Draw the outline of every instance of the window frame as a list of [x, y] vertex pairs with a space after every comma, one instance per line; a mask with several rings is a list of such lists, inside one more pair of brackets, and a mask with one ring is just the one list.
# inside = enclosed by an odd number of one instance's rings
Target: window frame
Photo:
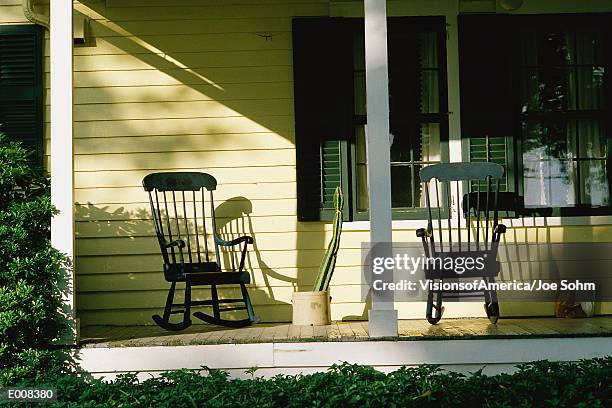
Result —
[[[439, 113], [418, 113], [408, 120], [418, 119], [415, 123], [438, 123], [440, 127], [440, 163], [449, 162], [449, 118], [448, 95], [448, 73], [446, 16], [402, 16], [400, 17], [388, 17], [388, 26], [393, 29], [404, 24], [417, 34], [422, 31], [428, 30], [436, 32], [438, 59], [438, 83]], [[348, 152], [348, 184], [350, 188], [350, 221], [369, 221], [369, 210], [359, 211], [357, 207], [356, 198], [358, 193], [356, 155], [356, 138], [354, 134], [352, 139], [346, 145]], [[427, 208], [416, 208], [392, 208], [392, 220], [426, 220], [428, 216]], [[353, 127], [367, 124], [367, 116], [353, 114]], [[354, 30], [363, 30], [363, 18], [350, 18]], [[442, 216], [447, 218], [449, 210], [446, 205], [440, 209]], [[420, 181], [417, 174], [415, 179]]]
[[[604, 72], [604, 105], [601, 114], [606, 139], [607, 157], [606, 165], [608, 180], [608, 189], [610, 196], [610, 205], [596, 207], [586, 204], [564, 207], [544, 206], [540, 207], [532, 206], [526, 208], [524, 204], [524, 169], [522, 139], [522, 125], [524, 120], [529, 117], [541, 116], [543, 121], [547, 118], [557, 116], [564, 117], [568, 119], [593, 118], [589, 113], [580, 111], [566, 112], [542, 112], [522, 114], [522, 101], [520, 90], [513, 96], [515, 113], [514, 122], [514, 154], [516, 186], [522, 213], [532, 213], [563, 217], [607, 215], [612, 215], [612, 140], [612, 50], [612, 31], [610, 27], [612, 23], [612, 13], [573, 13], [571, 14], [540, 14], [511, 16], [512, 29], [517, 39], [521, 29], [546, 26], [551, 27], [581, 27], [597, 25], [601, 30], [604, 54], [603, 58]], [[520, 40], [515, 45], [513, 52], [517, 63], [512, 66], [512, 73], [521, 85]]]
[[[526, 208], [524, 198], [522, 127], [524, 116], [522, 112], [521, 79], [520, 45], [519, 33], [522, 28], [549, 26], [571, 27], [592, 26], [596, 24], [601, 30], [604, 50], [608, 50], [612, 45], [612, 13], [570, 13], [566, 14], [545, 13], [541, 14], [517, 14], [504, 15], [506, 27], [514, 39], [508, 50], [514, 62], [510, 69], [511, 79], [515, 86], [510, 96], [512, 108], [511, 117], [511, 125], [509, 133], [505, 138], [506, 148], [506, 162], [508, 185], [508, 191], [515, 194], [517, 207], [512, 218], [517, 218], [521, 216], [566, 217], [612, 215], [612, 200], [610, 206], [595, 207], [588, 205], [581, 205], [569, 207], [555, 207], [549, 206], [535, 207], [531, 206]], [[603, 65], [606, 71], [604, 89], [603, 125], [607, 141], [607, 166], [609, 191], [612, 195], [612, 52], [608, 51], [604, 55]], [[462, 136], [462, 156], [464, 161], [469, 161], [471, 140], [469, 135]], [[541, 114], [544, 119], [553, 115], [565, 115], [569, 118], [585, 117], [584, 112], [575, 111], [568, 114], [548, 113]], [[499, 18], [501, 14], [487, 14], [492, 18]], [[462, 57], [460, 44], [459, 49], [459, 61]]]

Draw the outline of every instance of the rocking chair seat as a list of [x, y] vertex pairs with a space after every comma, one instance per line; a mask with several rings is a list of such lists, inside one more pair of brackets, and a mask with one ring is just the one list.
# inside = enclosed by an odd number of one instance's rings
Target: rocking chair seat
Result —
[[250, 284], [250, 277], [249, 272], [214, 272], [192, 273], [186, 274], [186, 280], [192, 285], [207, 285], [230, 284]]
[[229, 271], [225, 272], [220, 269], [219, 265], [215, 262], [202, 262], [198, 263], [188, 263], [184, 264], [184, 276], [180, 272], [181, 264], [169, 265], [165, 265], [169, 276], [174, 278], [169, 281], [175, 280], [183, 283], [188, 275], [189, 281], [192, 285], [234, 284], [246, 284], [250, 283], [250, 276], [248, 272], [244, 271]]
[[[184, 272], [185, 273], [221, 272], [219, 265], [215, 262], [195, 262], [193, 263], [187, 263], [183, 264]], [[181, 271], [181, 264], [167, 264], [169, 265], [164, 265], [164, 269], [169, 275], [174, 276], [179, 276]]]

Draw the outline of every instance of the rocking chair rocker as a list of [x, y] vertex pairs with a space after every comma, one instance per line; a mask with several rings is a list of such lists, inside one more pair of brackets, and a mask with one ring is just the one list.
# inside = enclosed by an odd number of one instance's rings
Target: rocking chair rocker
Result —
[[[230, 241], [223, 240], [218, 235], [216, 230], [213, 195], [217, 182], [214, 177], [206, 173], [190, 172], [151, 173], [143, 179], [143, 186], [149, 197], [155, 230], [159, 243], [163, 260], [163, 268], [165, 280], [171, 283], [164, 310], [163, 316], [156, 315], [152, 316], [155, 323], [166, 330], [175, 331], [183, 330], [191, 325], [191, 308], [195, 306], [212, 306], [213, 315], [198, 311], [192, 315], [208, 323], [230, 327], [242, 327], [252, 324], [256, 319], [246, 286], [250, 281], [250, 274], [244, 270], [247, 247], [254, 240], [248, 236], [242, 236]], [[233, 250], [227, 255], [231, 260], [231, 271], [222, 271], [219, 247], [231, 248], [242, 245], [237, 269]], [[239, 285], [243, 297], [221, 299], [218, 294], [218, 285]], [[210, 286], [211, 300], [192, 301], [192, 287], [202, 285]], [[244, 309], [249, 317], [239, 320], [222, 318], [220, 314]], [[175, 288], [179, 282], [185, 284], [184, 303], [174, 303]], [[183, 314], [182, 322], [174, 323], [170, 322], [171, 314]], [[205, 210], [206, 192], [209, 191], [210, 211], [208, 215]], [[213, 261], [208, 247], [213, 245], [216, 258]], [[222, 304], [243, 303], [234, 307], [221, 307]], [[207, 231], [207, 217], [211, 223], [211, 232]], [[183, 307], [176, 311], [173, 307]]]
[[[479, 277], [489, 283], [493, 283], [500, 270], [500, 264], [496, 259], [500, 238], [506, 231], [506, 226], [498, 223], [499, 187], [500, 180], [503, 175], [503, 167], [497, 164], [488, 162], [472, 162], [470, 163], [447, 163], [428, 166], [420, 170], [420, 178], [424, 186], [428, 216], [427, 229], [421, 228], [416, 231], [416, 235], [422, 240], [425, 256], [429, 258], [455, 259], [459, 258], [486, 259], [486, 267], [481, 271], [477, 270], [457, 272], [456, 268], [444, 269], [440, 267], [425, 270], [425, 278], [440, 281], [447, 279], [462, 279]], [[442, 305], [443, 298], [484, 297], [486, 315], [494, 325], [500, 316], [496, 290], [472, 291], [459, 291], [429, 290], [427, 296], [426, 318], [430, 324], [435, 324], [441, 319], [444, 309]], [[450, 209], [454, 193], [456, 193], [456, 204], [458, 209], [461, 204], [465, 219], [462, 226], [461, 215], [457, 215], [457, 224], [452, 226]], [[469, 192], [460, 200], [459, 194], [461, 182]], [[437, 213], [437, 231], [434, 231], [434, 212]], [[446, 217], [442, 217], [442, 211], [446, 212]], [[495, 184], [494, 191], [491, 184]], [[447, 225], [443, 226], [443, 219]]]

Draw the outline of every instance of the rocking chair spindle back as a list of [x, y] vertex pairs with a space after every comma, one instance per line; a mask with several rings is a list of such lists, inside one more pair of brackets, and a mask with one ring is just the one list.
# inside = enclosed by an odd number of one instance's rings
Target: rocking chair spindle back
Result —
[[[506, 227], [499, 223], [498, 213], [500, 180], [503, 175], [503, 167], [494, 163], [484, 162], [472, 163], [444, 163], [425, 167], [420, 172], [420, 178], [424, 186], [428, 216], [427, 228], [417, 229], [417, 237], [421, 238], [426, 256], [435, 258], [483, 257], [489, 259], [484, 277], [479, 271], [457, 273], [457, 271], [434, 268], [426, 270], [426, 277], [439, 280], [481, 277], [489, 282], [493, 282], [499, 270], [499, 264], [496, 260], [498, 247], [501, 236], [506, 231]], [[495, 291], [474, 292], [473, 293], [440, 291], [428, 291], [426, 318], [431, 324], [435, 324], [441, 319], [443, 311], [442, 302], [443, 297], [480, 296], [484, 295], [486, 314], [494, 324], [500, 315]], [[464, 210], [458, 212], [455, 222], [451, 216], [453, 203]], [[468, 191], [461, 198], [461, 189]]]

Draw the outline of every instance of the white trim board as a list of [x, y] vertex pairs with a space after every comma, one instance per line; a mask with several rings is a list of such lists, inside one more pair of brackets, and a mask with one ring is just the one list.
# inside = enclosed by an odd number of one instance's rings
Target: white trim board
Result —
[[117, 373], [128, 372], [156, 373], [183, 368], [198, 369], [204, 366], [229, 370], [232, 376], [243, 377], [244, 370], [258, 366], [262, 375], [306, 373], [323, 370], [335, 363], [347, 362], [373, 366], [390, 372], [402, 366], [414, 366], [422, 364], [438, 364], [453, 371], [466, 372], [485, 366], [490, 367], [489, 372], [512, 371], [514, 365], [535, 360], [568, 361], [612, 355], [612, 342], [609, 337], [579, 337], [575, 338], [547, 338], [387, 341], [278, 343], [137, 347], [91, 348], [78, 349], [74, 355], [80, 369], [96, 377], [114, 377]]

